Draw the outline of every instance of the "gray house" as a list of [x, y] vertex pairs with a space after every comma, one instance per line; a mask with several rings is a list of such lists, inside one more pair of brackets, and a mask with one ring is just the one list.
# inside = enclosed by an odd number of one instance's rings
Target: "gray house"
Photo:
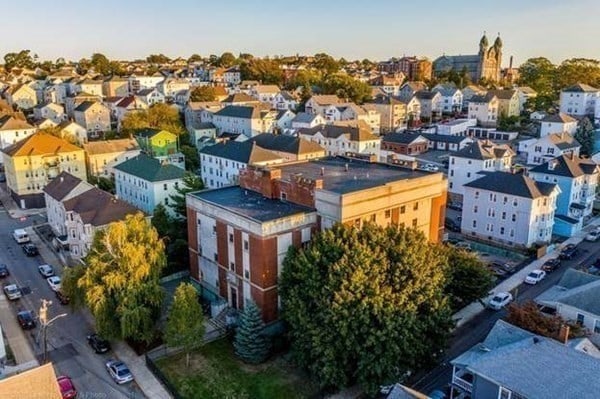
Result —
[[484, 341], [451, 361], [453, 368], [452, 384], [463, 392], [459, 398], [468, 397], [475, 399], [543, 399], [547, 398], [582, 399], [594, 399], [600, 397], [600, 379], [598, 375], [600, 368], [600, 361], [597, 357], [597, 349], [587, 350], [594, 347], [590, 344], [565, 345], [555, 340], [533, 334], [500, 320], [494, 326]]

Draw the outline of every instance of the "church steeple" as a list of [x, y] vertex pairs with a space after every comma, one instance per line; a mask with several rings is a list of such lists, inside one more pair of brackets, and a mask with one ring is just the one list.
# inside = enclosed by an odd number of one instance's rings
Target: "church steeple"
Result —
[[487, 49], [489, 45], [488, 39], [487, 38], [485, 30], [484, 33], [479, 43], [480, 53], [484, 53]]
[[500, 33], [498, 33], [498, 35], [494, 43], [494, 47], [497, 49], [501, 49], [503, 45], [503, 43], [500, 37]]

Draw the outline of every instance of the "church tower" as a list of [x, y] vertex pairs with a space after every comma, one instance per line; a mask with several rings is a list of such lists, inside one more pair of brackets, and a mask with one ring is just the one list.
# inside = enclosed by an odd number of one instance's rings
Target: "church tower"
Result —
[[479, 45], [479, 50], [478, 80], [484, 78], [489, 81], [494, 81], [498, 82], [500, 79], [502, 56], [502, 50], [503, 44], [499, 34], [491, 47], [489, 47], [489, 43], [485, 32], [484, 35], [481, 39]]

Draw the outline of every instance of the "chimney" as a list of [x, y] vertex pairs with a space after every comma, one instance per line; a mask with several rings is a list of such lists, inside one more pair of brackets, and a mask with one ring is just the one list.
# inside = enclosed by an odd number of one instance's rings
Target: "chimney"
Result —
[[550, 160], [548, 163], [548, 170], [553, 171], [555, 168], [557, 164], [557, 161], [555, 160]]
[[570, 332], [570, 328], [569, 325], [565, 324], [562, 324], [560, 328], [558, 339], [560, 342], [566, 345], [568, 341]]

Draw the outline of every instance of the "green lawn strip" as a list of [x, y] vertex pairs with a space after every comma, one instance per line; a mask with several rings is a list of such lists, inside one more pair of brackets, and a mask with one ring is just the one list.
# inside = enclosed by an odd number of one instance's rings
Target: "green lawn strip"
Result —
[[279, 358], [258, 366], [248, 366], [237, 360], [234, 356], [231, 344], [226, 340], [219, 340], [207, 345], [191, 355], [191, 363], [189, 369], [185, 365], [185, 355], [179, 355], [168, 358], [160, 359], [157, 363], [161, 370], [177, 388], [180, 394], [185, 398], [225, 399], [229, 398], [244, 399], [274, 399], [279, 398], [292, 399], [309, 397], [317, 392], [317, 388], [306, 379], [299, 376], [297, 371], [288, 366], [283, 360]]

